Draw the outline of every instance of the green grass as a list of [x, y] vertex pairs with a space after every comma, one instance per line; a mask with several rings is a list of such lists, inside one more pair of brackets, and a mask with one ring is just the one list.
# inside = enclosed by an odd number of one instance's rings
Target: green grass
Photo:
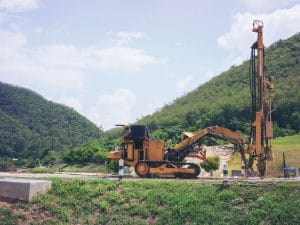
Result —
[[[300, 135], [292, 135], [294, 136], [281, 137], [275, 138], [272, 143], [272, 147], [274, 156], [274, 160], [267, 163], [267, 172], [268, 176], [272, 176], [277, 177], [278, 175], [278, 171], [280, 171], [279, 175], [282, 175], [282, 155], [283, 151], [285, 153], [286, 161], [287, 165], [290, 167], [300, 168]], [[241, 168], [241, 164], [240, 155], [239, 153], [235, 153], [231, 160], [229, 162], [229, 170], [235, 169], [240, 170]]]
[[295, 147], [299, 148], [300, 144], [300, 136], [299, 134], [297, 135], [282, 137], [275, 138], [273, 142], [274, 147], [286, 147], [290, 148], [291, 147]]
[[[52, 188], [48, 194], [40, 195], [34, 199], [34, 203], [26, 204], [23, 210], [31, 210], [31, 208], [40, 208], [50, 215], [46, 220], [35, 221], [31, 224], [122, 224], [169, 224], [173, 225], [190, 224], [252, 224], [299, 224], [300, 218], [300, 183], [288, 183], [260, 184], [256, 186], [239, 183], [232, 184], [226, 189], [220, 189], [220, 184], [198, 183], [189, 183], [185, 181], [167, 180], [160, 180], [116, 181], [77, 179], [53, 179]], [[9, 224], [13, 224], [15, 220], [12, 216]]]
[[13, 210], [6, 208], [0, 208], [0, 224], [7, 225], [17, 225], [18, 223], [18, 219], [23, 219], [25, 218], [21, 215], [15, 214], [13, 211]]
[[273, 143], [271, 144], [273, 145], [274, 161], [268, 163], [268, 169], [272, 171], [271, 175], [276, 176], [278, 176], [278, 171], [280, 171], [279, 175], [282, 176], [283, 160], [282, 152], [283, 153], [285, 153], [286, 163], [288, 167], [291, 167], [300, 168], [300, 135], [295, 135], [293, 136], [281, 137], [274, 139]]

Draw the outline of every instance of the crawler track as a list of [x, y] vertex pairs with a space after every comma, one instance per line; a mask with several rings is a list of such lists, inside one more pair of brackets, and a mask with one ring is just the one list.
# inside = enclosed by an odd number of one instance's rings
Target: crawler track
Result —
[[[171, 176], [179, 178], [185, 178], [189, 179], [196, 178], [200, 173], [200, 167], [197, 165], [193, 163], [186, 163], [170, 161], [141, 161], [136, 165], [135, 170], [136, 174], [141, 177], [158, 177]], [[191, 169], [193, 169], [193, 173], [190, 172]]]

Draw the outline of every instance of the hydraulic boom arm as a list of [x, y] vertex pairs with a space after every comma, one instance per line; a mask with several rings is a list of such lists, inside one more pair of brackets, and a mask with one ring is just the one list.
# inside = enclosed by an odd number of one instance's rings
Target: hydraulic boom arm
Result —
[[[197, 154], [191, 154], [204, 137], [208, 136], [228, 141], [235, 145], [236, 149], [241, 153], [242, 159], [245, 166], [245, 170], [246, 176], [248, 173], [248, 168], [244, 148], [244, 144], [248, 144], [248, 142], [243, 136], [228, 129], [222, 127], [216, 126], [211, 126], [213, 127], [208, 127], [195, 134], [184, 132], [187, 138], [177, 144], [173, 150], [168, 152], [166, 156], [168, 160], [181, 161], [187, 156], [192, 157], [197, 157]], [[201, 159], [205, 160], [205, 153], [200, 148], [200, 154], [203, 154]]]

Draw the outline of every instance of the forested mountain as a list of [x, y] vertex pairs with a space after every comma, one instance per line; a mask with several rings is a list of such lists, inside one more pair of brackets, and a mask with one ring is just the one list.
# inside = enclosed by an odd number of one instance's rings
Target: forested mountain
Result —
[[0, 157], [25, 157], [42, 158], [51, 150], [57, 151], [76, 146], [80, 146], [85, 144], [96, 138], [100, 138], [101, 132], [94, 124], [71, 108], [46, 100], [41, 96], [27, 89], [14, 86], [0, 82]]
[[[174, 142], [178, 141], [182, 131], [186, 130], [191, 131], [196, 131], [208, 126], [217, 125], [228, 128], [234, 131], [238, 131], [247, 135], [250, 129], [251, 113], [251, 101], [249, 85], [249, 60], [238, 66], [234, 66], [227, 71], [212, 79], [186, 95], [165, 106], [159, 111], [140, 120], [136, 123], [147, 125], [154, 137]], [[273, 102], [274, 106], [273, 117], [275, 127], [274, 132], [276, 136], [282, 136], [298, 132], [300, 131], [300, 34], [297, 34], [286, 40], [280, 40], [266, 49], [266, 76], [274, 76]], [[114, 129], [105, 134], [110, 138], [117, 135], [118, 130]]]

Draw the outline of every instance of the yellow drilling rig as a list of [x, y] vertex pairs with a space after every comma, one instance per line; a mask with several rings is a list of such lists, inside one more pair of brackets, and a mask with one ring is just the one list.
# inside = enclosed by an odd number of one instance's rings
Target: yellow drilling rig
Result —
[[[207, 136], [225, 140], [233, 144], [237, 150], [241, 153], [241, 158], [245, 168], [245, 175], [248, 176], [249, 172], [253, 171], [253, 164], [255, 159], [258, 159], [257, 168], [261, 177], [265, 176], [266, 164], [266, 160], [272, 160], [271, 142], [272, 136], [271, 103], [272, 96], [270, 91], [273, 87], [272, 78], [266, 80], [265, 71], [265, 62], [263, 38], [263, 22], [256, 20], [253, 23], [253, 32], [257, 32], [257, 41], [251, 46], [250, 73], [250, 86], [252, 102], [252, 121], [250, 137], [247, 139], [241, 135], [225, 128], [214, 126], [206, 128], [195, 134], [184, 132], [186, 138], [171, 149], [167, 148], [165, 149], [162, 141], [151, 139], [146, 127], [141, 125], [132, 125], [128, 126], [122, 125], [124, 128], [119, 149], [109, 152], [108, 158], [117, 161], [122, 158], [126, 165], [135, 167], [135, 173], [142, 177], [165, 176], [171, 176], [189, 178], [194, 178], [198, 176], [200, 172], [200, 166], [193, 163], [184, 162], [185, 157], [198, 158], [202, 160], [206, 160], [206, 154], [205, 150], [201, 145], [201, 141]], [[266, 96], [265, 89], [269, 90], [268, 96]], [[248, 145], [247, 150], [244, 149], [244, 145]], [[249, 158], [245, 157], [248, 152]]]

